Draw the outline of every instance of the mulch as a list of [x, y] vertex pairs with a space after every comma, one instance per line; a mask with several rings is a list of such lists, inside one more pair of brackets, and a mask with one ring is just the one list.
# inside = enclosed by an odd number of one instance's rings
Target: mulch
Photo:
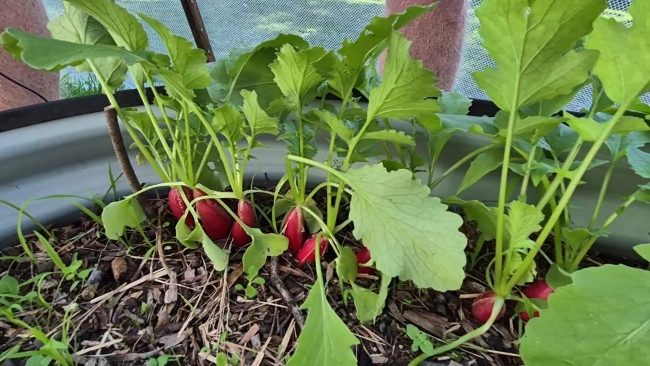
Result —
[[[167, 365], [215, 365], [219, 353], [226, 354], [232, 365], [284, 365], [287, 355], [293, 354], [300, 329], [282, 296], [272, 284], [269, 261], [259, 274], [266, 281], [255, 286], [258, 295], [247, 299], [242, 288], [246, 283], [241, 263], [243, 250], [234, 251], [227, 272], [215, 272], [203, 250], [186, 249], [175, 241], [173, 219], [162, 199], [155, 199], [154, 204], [160, 216], [160, 225], [153, 223], [141, 232], [129, 231], [124, 244], [106, 239], [97, 223], [84, 216], [79, 224], [54, 229], [57, 241], [51, 241], [67, 266], [75, 257], [83, 261], [80, 270], [88, 269], [91, 273], [85, 285], [63, 279], [59, 271], [44, 278], [40, 286], [41, 297], [52, 307], [23, 305], [22, 311], [14, 311], [17, 317], [37, 327], [50, 337], [61, 340], [64, 333], [75, 363], [85, 365], [143, 365], [162, 354], [171, 356]], [[481, 326], [472, 316], [470, 308], [473, 299], [487, 289], [484, 279], [486, 260], [482, 260], [469, 272], [460, 291], [449, 292], [418, 289], [408, 282], [392, 281], [384, 311], [374, 323], [359, 324], [352, 300], [344, 301], [335, 272], [330, 265], [333, 257], [325, 257], [322, 266], [328, 280], [328, 299], [331, 306], [361, 342], [355, 349], [360, 365], [406, 365], [419, 353], [412, 350], [412, 343], [405, 331], [407, 324], [414, 324], [431, 337], [435, 347]], [[486, 365], [523, 365], [518, 355], [518, 337], [523, 326], [510, 306], [505, 316], [484, 335], [447, 354], [432, 359], [423, 364], [431, 366]], [[55, 265], [33, 235], [25, 237], [37, 257], [37, 264], [27, 260], [20, 246], [8, 249], [3, 255], [19, 257], [12, 260], [0, 260], [0, 276], [8, 274], [23, 282], [40, 274], [54, 271]], [[279, 276], [296, 303], [301, 305], [317, 275], [313, 264], [298, 268], [292, 256], [285, 254], [278, 259]], [[0, 315], [0, 354], [18, 344], [23, 352], [43, 346], [28, 330], [3, 322]], [[358, 284], [377, 291], [379, 278], [373, 275], [359, 275]], [[478, 236], [474, 227], [467, 223], [461, 229], [469, 238], [468, 251], [472, 250]], [[349, 228], [338, 234], [342, 244], [360, 247]], [[602, 258], [591, 256], [585, 265], [597, 265], [604, 262]], [[11, 360], [2, 365], [22, 365], [26, 360]], [[260, 197], [255, 203], [264, 205], [268, 198]], [[485, 243], [486, 254], [491, 246]]]

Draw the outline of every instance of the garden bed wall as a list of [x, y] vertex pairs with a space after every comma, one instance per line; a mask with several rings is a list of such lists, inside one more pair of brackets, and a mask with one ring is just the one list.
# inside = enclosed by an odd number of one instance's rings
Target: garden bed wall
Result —
[[[90, 197], [89, 191], [102, 196], [110, 187], [109, 163], [115, 176], [121, 173], [110, 142], [103, 112], [98, 112], [45, 122], [0, 133], [0, 198], [20, 207], [27, 200], [53, 195], [75, 195]], [[612, 234], [598, 243], [600, 249], [616, 255], [627, 256], [633, 253], [631, 246], [649, 241], [645, 218], [650, 217], [650, 205], [632, 205], [611, 227]], [[286, 150], [283, 142], [264, 136], [261, 142], [270, 147], [257, 153], [247, 168], [249, 176], [277, 182], [285, 168], [284, 157]], [[30, 202], [26, 210], [43, 223], [70, 223], [78, 219], [78, 210], [71, 204], [72, 198], [58, 198]], [[606, 168], [596, 168], [587, 172], [584, 180], [590, 183], [581, 186], [571, 200], [578, 207], [573, 210], [573, 221], [580, 225], [586, 225], [592, 212]], [[485, 144], [485, 138], [481, 136], [464, 134], [462, 139], [457, 135], [446, 145], [436, 172], [436, 177], [456, 162], [459, 158]], [[617, 179], [610, 187], [610, 193], [604, 203], [603, 212], [612, 212], [619, 203], [624, 192], [632, 192], [641, 181], [630, 169], [627, 163], [619, 163], [613, 176]], [[497, 200], [500, 170], [496, 170], [461, 194], [461, 198], [485, 201]], [[5, 205], [0, 205], [0, 249], [17, 243], [16, 224], [19, 216], [17, 211]], [[454, 194], [469, 164], [454, 172], [435, 189], [434, 194], [440, 197]], [[159, 179], [149, 166], [134, 166], [140, 181], [150, 184], [158, 183]], [[118, 195], [131, 193], [123, 177], [118, 181], [117, 188]], [[326, 151], [328, 142], [325, 135], [318, 138], [318, 151]], [[23, 233], [30, 232], [36, 227], [29, 219], [24, 218]], [[392, 127], [409, 132], [411, 127], [405, 123], [394, 122]], [[311, 179], [318, 180], [323, 173], [314, 168]], [[127, 145], [132, 142], [127, 133], [123, 131], [125, 141]], [[426, 141], [417, 143], [420, 149], [426, 148]], [[603, 150], [600, 159], [608, 159], [607, 152]], [[131, 152], [132, 162], [135, 162], [135, 152]], [[426, 181], [424, 173], [421, 178]]]

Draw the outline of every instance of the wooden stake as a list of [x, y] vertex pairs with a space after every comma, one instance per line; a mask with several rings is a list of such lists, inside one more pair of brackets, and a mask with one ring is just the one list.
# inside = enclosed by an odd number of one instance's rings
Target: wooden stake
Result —
[[[124, 173], [126, 179], [133, 193], [138, 192], [142, 187], [136, 175], [129, 158], [123, 139], [119, 125], [116, 110], [111, 106], [104, 109], [109, 134], [116, 157]], [[136, 196], [138, 201], [148, 218], [153, 219], [154, 215], [151, 205], [147, 198], [141, 194]]]

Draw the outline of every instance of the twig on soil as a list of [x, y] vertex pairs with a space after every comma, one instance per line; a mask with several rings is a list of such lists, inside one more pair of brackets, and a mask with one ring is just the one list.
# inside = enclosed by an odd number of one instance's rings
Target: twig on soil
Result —
[[286, 303], [291, 310], [293, 317], [301, 330], [303, 329], [305, 321], [304, 316], [299, 308], [295, 303], [291, 295], [286, 288], [282, 280], [279, 275], [278, 268], [279, 256], [273, 256], [271, 262], [270, 279], [275, 288], [279, 291], [283, 298]]
[[[105, 118], [107, 123], [109, 135], [111, 139], [112, 145], [118, 161], [123, 171], [130, 188], [135, 193], [139, 191], [142, 188], [136, 175], [127, 153], [119, 125], [116, 110], [111, 106], [109, 106], [104, 109]], [[147, 198], [142, 195], [138, 195], [136, 198], [147, 216], [150, 219], [154, 218], [154, 213], [151, 205]]]

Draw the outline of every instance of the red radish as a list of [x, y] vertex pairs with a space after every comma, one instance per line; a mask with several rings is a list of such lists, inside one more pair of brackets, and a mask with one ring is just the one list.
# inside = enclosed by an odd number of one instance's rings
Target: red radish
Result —
[[[255, 228], [257, 227], [257, 222], [254, 208], [251, 202], [244, 200], [240, 200], [238, 204], [237, 215], [248, 227]], [[231, 234], [230, 234], [233, 241], [233, 246], [242, 247], [251, 243], [252, 239], [237, 221], [235, 221], [232, 228]]]
[[[365, 247], [364, 247], [358, 251], [356, 257], [357, 255], [357, 263], [360, 264], [364, 264], [368, 263], [371, 259], [371, 256], [369, 250]], [[369, 274], [373, 273], [373, 268], [371, 267], [364, 266], [358, 265], [357, 273]]]
[[[299, 267], [307, 263], [311, 263], [315, 262], [315, 252], [316, 240], [319, 233], [316, 233], [311, 236], [304, 244], [300, 249], [296, 256], [298, 261], [298, 265]], [[319, 254], [321, 259], [326, 252], [329, 246], [328, 241], [321, 233], [320, 235], [320, 239]]]
[[282, 231], [283, 235], [287, 237], [289, 241], [289, 249], [292, 254], [297, 254], [307, 239], [309, 234], [305, 226], [305, 222], [302, 210], [299, 205], [290, 210], [286, 217], [283, 229]]
[[[180, 188], [173, 187], [169, 192], [168, 197], [168, 202], [171, 210], [176, 219], [176, 220], [180, 220], [187, 208], [187, 206], [180, 193]], [[185, 222], [187, 226], [191, 229], [193, 229], [195, 225], [194, 216], [190, 213], [187, 214]], [[187, 187], [181, 187], [184, 193], [187, 200], [190, 201], [193, 199], [192, 191]]]
[[[546, 300], [550, 294], [554, 293], [554, 289], [547, 284], [545, 280], [541, 280], [534, 283], [524, 290], [523, 294], [530, 299], [537, 299]], [[520, 317], [525, 321], [529, 321], [530, 317], [527, 311], [522, 311], [524, 312], [520, 312]], [[539, 312], [535, 311], [533, 315], [538, 318]]]
[[[210, 239], [214, 241], [222, 240], [227, 238], [231, 231], [234, 219], [230, 215], [215, 199], [204, 199], [196, 202], [196, 209], [200, 219], [203, 229]], [[198, 189], [194, 189], [194, 198], [202, 197], [206, 195], [204, 192]]]
[[[478, 321], [482, 323], [486, 323], [490, 317], [492, 313], [495, 300], [495, 295], [493, 291], [487, 291], [475, 299], [472, 305], [472, 314]], [[505, 306], [502, 306], [498, 315], [496, 319], [500, 318], [504, 315], [505, 311]]]

